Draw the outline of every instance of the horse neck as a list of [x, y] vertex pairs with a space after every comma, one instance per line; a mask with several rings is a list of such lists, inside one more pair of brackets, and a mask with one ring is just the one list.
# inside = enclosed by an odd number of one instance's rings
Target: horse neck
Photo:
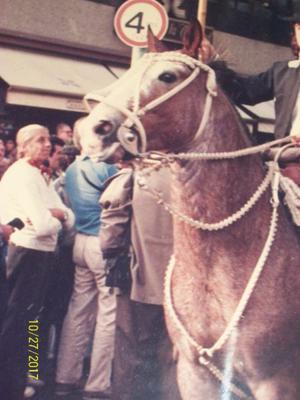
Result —
[[[241, 208], [252, 195], [262, 181], [265, 173], [258, 155], [237, 158], [232, 160], [204, 161], [188, 161], [177, 167], [173, 189], [173, 193], [175, 205], [182, 213], [196, 219], [209, 223], [221, 221]], [[185, 223], [175, 221], [174, 231], [175, 235], [175, 255], [179, 258], [184, 258], [186, 254], [196, 253], [198, 262], [202, 252], [202, 256], [217, 250], [225, 253], [232, 252], [239, 241], [256, 243], [256, 238], [260, 238], [258, 244], [261, 248], [261, 238], [265, 234], [258, 231], [258, 217], [261, 223], [259, 228], [264, 230], [268, 224], [267, 219], [269, 215], [269, 202], [264, 200], [259, 202], [250, 213], [244, 216], [240, 221], [225, 229], [213, 233], [200, 231], [190, 227]], [[250, 145], [242, 126], [232, 107], [221, 93], [214, 103], [208, 124], [198, 140], [188, 151], [204, 153], [215, 152], [232, 151], [247, 147]], [[182, 251], [185, 245], [187, 251]], [[234, 238], [239, 238], [236, 242]]]

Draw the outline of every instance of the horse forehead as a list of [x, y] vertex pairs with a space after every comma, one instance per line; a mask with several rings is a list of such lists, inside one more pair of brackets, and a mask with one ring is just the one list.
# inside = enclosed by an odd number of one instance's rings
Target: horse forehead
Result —
[[132, 97], [134, 92], [150, 90], [152, 82], [159, 81], [159, 75], [165, 72], [174, 72], [179, 78], [183, 78], [189, 74], [190, 70], [188, 66], [181, 62], [168, 61], [164, 60], [165, 61], [154, 61], [150, 63], [140, 63], [137, 67], [133, 67], [129, 74], [119, 79], [118, 83], [113, 90], [107, 93], [108, 99], [116, 101], [119, 103], [126, 103], [127, 99]]
[[160, 73], [165, 72], [172, 72], [180, 74], [188, 73], [189, 69], [186, 65], [181, 62], [169, 61], [155, 61], [146, 69], [145, 74], [145, 78], [150, 77], [157, 78]]

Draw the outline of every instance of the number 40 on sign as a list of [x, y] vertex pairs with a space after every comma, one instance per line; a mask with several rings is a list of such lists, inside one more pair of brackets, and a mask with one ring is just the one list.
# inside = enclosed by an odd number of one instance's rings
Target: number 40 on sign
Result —
[[133, 47], [147, 47], [147, 29], [149, 25], [157, 38], [162, 39], [166, 33], [168, 28], [168, 16], [164, 7], [154, 0], [129, 0], [122, 4], [115, 15], [114, 22], [114, 27], [117, 34], [121, 41], [127, 45]]

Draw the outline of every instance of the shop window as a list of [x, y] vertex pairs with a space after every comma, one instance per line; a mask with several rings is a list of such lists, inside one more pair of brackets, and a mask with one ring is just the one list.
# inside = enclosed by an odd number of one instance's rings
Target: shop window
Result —
[[294, 9], [296, 8], [299, 1], [287, 0], [208, 0], [207, 23], [215, 29], [221, 31], [257, 40], [269, 42], [282, 45], [288, 45], [290, 40], [289, 23], [283, 19], [293, 14]]
[[[253, 39], [281, 45], [289, 45], [290, 38], [289, 23], [283, 19], [284, 17], [292, 15], [294, 10], [300, 8], [300, 0], [208, 0], [207, 19], [207, 25], [212, 27], [213, 29]], [[156, 0], [165, 7], [171, 20], [189, 20], [197, 16], [198, 0]], [[117, 8], [127, 0], [84, 0], [112, 6]]]
[[[160, 4], [164, 5], [167, 11], [169, 16], [172, 18], [189, 20], [192, 18], [196, 17], [197, 13], [198, 0], [155, 0]], [[118, 7], [127, 0], [84, 0], [87, 1], [92, 1], [97, 3], [111, 6]]]
[[86, 1], [90, 1], [102, 4], [116, 7], [120, 5], [119, 3], [121, 3], [120, 1], [116, 0], [84, 0]]

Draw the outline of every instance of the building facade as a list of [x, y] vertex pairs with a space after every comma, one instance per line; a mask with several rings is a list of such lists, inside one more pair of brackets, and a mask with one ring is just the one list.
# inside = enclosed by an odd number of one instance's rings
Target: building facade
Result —
[[[131, 50], [118, 39], [113, 28], [113, 21], [116, 8], [125, 1], [117, 0], [0, 0], [0, 132], [7, 134], [27, 123], [35, 122], [46, 124], [52, 131], [57, 123], [63, 121], [71, 124], [86, 111], [82, 101], [84, 94], [91, 90], [103, 87], [111, 83], [124, 72], [130, 63]], [[214, 45], [234, 69], [243, 73], [256, 73], [264, 70], [276, 60], [290, 58], [290, 50], [288, 46], [288, 24], [280, 17], [292, 13], [295, 2], [275, 0], [271, 1], [245, 0], [208, 0], [207, 23], [210, 28]], [[157, 0], [167, 8], [170, 19], [170, 28], [167, 36], [170, 41], [177, 41], [186, 20], [197, 16], [198, 0]], [[267, 112], [272, 119], [272, 112]]]

